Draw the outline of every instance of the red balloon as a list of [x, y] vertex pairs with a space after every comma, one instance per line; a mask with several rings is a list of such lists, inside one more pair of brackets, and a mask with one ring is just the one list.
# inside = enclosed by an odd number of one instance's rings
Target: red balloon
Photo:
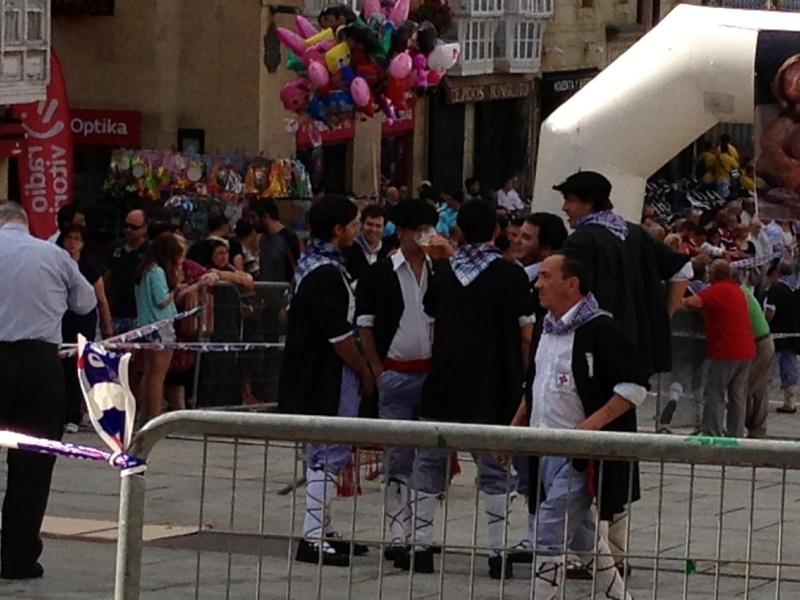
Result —
[[390, 78], [388, 82], [385, 95], [398, 110], [406, 110], [406, 101], [405, 97], [407, 89], [406, 80], [398, 80]]
[[443, 73], [436, 71], [432, 70], [428, 72], [427, 81], [429, 86], [434, 86], [438, 85], [441, 81], [443, 77]]

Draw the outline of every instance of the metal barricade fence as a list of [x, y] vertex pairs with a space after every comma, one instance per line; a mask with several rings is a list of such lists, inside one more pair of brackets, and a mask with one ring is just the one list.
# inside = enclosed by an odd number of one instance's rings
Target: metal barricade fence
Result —
[[654, 431], [668, 431], [672, 429], [696, 430], [702, 422], [702, 413], [707, 371], [708, 366], [703, 312], [699, 310], [679, 309], [671, 319], [672, 337], [672, 372], [652, 376], [650, 395], [654, 398], [653, 409]]
[[200, 332], [201, 340], [224, 347], [224, 343], [243, 343], [251, 345], [250, 349], [213, 352], [196, 351], [193, 375], [190, 406], [204, 407], [232, 407], [244, 405], [267, 405], [276, 402], [282, 349], [274, 346], [283, 342], [286, 328], [286, 311], [289, 299], [290, 285], [286, 283], [273, 283], [257, 282], [253, 291], [243, 289], [230, 283], [221, 283], [209, 288], [207, 305], [212, 312], [211, 328]]
[[[157, 496], [149, 499], [148, 510], [168, 511], [171, 525], [196, 525], [194, 533], [156, 542], [144, 542], [146, 483], [145, 474], [122, 476], [115, 599], [161, 598], [435, 598], [508, 598], [535, 599], [531, 564], [514, 564], [513, 579], [490, 580], [485, 559], [488, 549], [481, 496], [476, 485], [479, 474], [466, 452], [641, 461], [641, 500], [631, 504], [623, 527], [610, 536], [628, 549], [621, 552], [632, 568], [624, 585], [634, 598], [800, 598], [800, 531], [793, 509], [800, 500], [800, 456], [794, 443], [778, 442], [410, 422], [288, 416], [212, 411], [184, 411], [159, 417], [137, 434], [131, 453], [149, 460], [147, 476]], [[326, 444], [347, 443], [362, 448], [404, 447], [459, 452], [463, 471], [451, 483], [435, 521], [435, 543], [443, 549], [436, 557], [434, 575], [400, 571], [380, 556], [388, 543], [385, 494], [379, 482], [360, 481], [364, 494], [335, 500], [329, 511], [343, 540], [368, 544], [368, 555], [352, 556], [347, 569], [298, 562], [293, 559], [303, 528], [305, 494], [279, 496], [275, 491], [299, 475], [300, 444], [313, 441]], [[505, 552], [525, 536], [527, 519], [524, 499], [506, 496], [502, 545]], [[593, 581], [566, 581], [558, 599], [603, 597], [596, 569]], [[606, 461], [597, 464], [601, 489]], [[593, 559], [591, 551], [577, 556], [585, 561]], [[535, 489], [541, 489], [541, 471]], [[183, 439], [166, 439], [178, 433]]]

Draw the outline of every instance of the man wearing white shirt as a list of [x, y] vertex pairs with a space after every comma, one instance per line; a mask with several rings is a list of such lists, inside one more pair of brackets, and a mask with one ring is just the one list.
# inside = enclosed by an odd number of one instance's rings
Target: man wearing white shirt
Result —
[[526, 206], [515, 188], [518, 182], [517, 177], [510, 177], [497, 192], [497, 205], [506, 209], [511, 212], [523, 210]]
[[[401, 248], [391, 256], [378, 261], [362, 273], [356, 293], [356, 320], [365, 357], [375, 378], [379, 397], [378, 417], [385, 419], [411, 420], [417, 418], [425, 379], [430, 367], [431, 351], [430, 319], [425, 313], [422, 302], [435, 266], [419, 243], [422, 238], [430, 235], [438, 220], [435, 208], [423, 200], [406, 200], [394, 206], [389, 217], [396, 226]], [[409, 503], [408, 480], [413, 467], [414, 449], [389, 448], [384, 451], [384, 476], [386, 480], [386, 514], [390, 543], [384, 553], [386, 560], [395, 561], [405, 554], [410, 532], [411, 510]]]
[[[522, 225], [519, 238], [513, 248], [515, 258], [523, 267], [531, 283], [536, 319], [534, 326], [531, 350], [535, 349], [536, 342], [541, 334], [543, 321], [547, 311], [540, 305], [535, 285], [543, 260], [561, 248], [568, 235], [563, 219], [559, 216], [551, 213], [539, 212], [527, 216]], [[530, 563], [533, 559], [532, 547], [534, 543], [535, 520], [529, 517], [527, 536], [508, 554], [512, 563]], [[514, 456], [513, 464], [518, 474], [517, 490], [520, 494], [528, 496], [527, 458], [523, 456]], [[529, 376], [526, 380], [526, 400], [530, 409], [532, 372], [529, 370]], [[528, 363], [532, 369], [534, 358], [532, 354]]]
[[[636, 432], [636, 407], [647, 398], [647, 370], [609, 313], [602, 310], [590, 291], [591, 274], [582, 256], [574, 251], [559, 251], [543, 260], [536, 286], [541, 303], [548, 311], [536, 352], [531, 409], [522, 402], [512, 424], [551, 429], [573, 429]], [[573, 460], [558, 456], [530, 457], [529, 481], [541, 481], [541, 490], [532, 491], [529, 501], [529, 511], [536, 516], [536, 535], [535, 598], [542, 600], [552, 600], [560, 595], [562, 561], [559, 556], [569, 552], [578, 553], [589, 565], [588, 570], [595, 573], [597, 586], [612, 600], [631, 600], [607, 542], [596, 534], [591, 508], [596, 494], [601, 519], [622, 511], [629, 498], [634, 502], [640, 498], [636, 463], [611, 461]]]

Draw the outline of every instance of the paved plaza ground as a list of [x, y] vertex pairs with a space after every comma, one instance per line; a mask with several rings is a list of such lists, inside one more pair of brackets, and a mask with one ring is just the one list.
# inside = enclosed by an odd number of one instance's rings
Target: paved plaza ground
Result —
[[[294, 451], [271, 445], [267, 457], [267, 478], [264, 486], [264, 443], [213, 443], [208, 446], [205, 486], [202, 490], [203, 442], [190, 439], [171, 439], [158, 446], [151, 457], [148, 478], [142, 599], [224, 598], [363, 599], [383, 598], [448, 599], [530, 598], [530, 566], [516, 565], [514, 579], [502, 584], [488, 578], [484, 548], [471, 552], [473, 536], [479, 546], [486, 544], [483, 510], [475, 520], [474, 468], [469, 458], [462, 458], [463, 473], [455, 479], [448, 503], [443, 575], [416, 575], [412, 578], [379, 559], [379, 548], [373, 547], [368, 556], [356, 558], [351, 569], [325, 569], [289, 562], [289, 540], [297, 536], [302, 524], [303, 493], [279, 495], [295, 476]], [[719, 468], [689, 467], [642, 464], [643, 500], [634, 506], [630, 533], [633, 570], [628, 582], [634, 598], [776, 598], [777, 551], [782, 547], [781, 598], [800, 598], [800, 473], [787, 472], [785, 491], [780, 470], [727, 468], [723, 485]], [[0, 582], [1, 599], [109, 599], [113, 591], [119, 477], [115, 471], [102, 465], [62, 459], [58, 462], [45, 526], [44, 579], [32, 582]], [[364, 494], [354, 499], [338, 499], [334, 504], [334, 517], [342, 533], [371, 541], [381, 539], [381, 495], [378, 481], [364, 482]], [[790, 439], [799, 437], [800, 415], [775, 415], [773, 404], [768, 427], [771, 436]], [[509, 538], [515, 541], [524, 533], [526, 506], [520, 497], [515, 501]], [[565, 598], [591, 598], [591, 583], [569, 582]], [[642, 428], [652, 430], [654, 402], [639, 411]], [[674, 421], [679, 426], [691, 422], [691, 407], [681, 407]], [[100, 444], [92, 433], [71, 436], [70, 441]], [[443, 513], [440, 509], [437, 538], [442, 540]], [[686, 536], [691, 513], [691, 536]]]

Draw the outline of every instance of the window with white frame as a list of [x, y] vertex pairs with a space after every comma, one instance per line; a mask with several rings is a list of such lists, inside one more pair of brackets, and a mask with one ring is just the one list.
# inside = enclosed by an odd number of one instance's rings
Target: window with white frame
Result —
[[461, 0], [460, 4], [455, 4], [456, 13], [464, 14], [475, 17], [483, 17], [502, 16], [505, 9], [505, 0]]
[[495, 30], [497, 26], [497, 21], [492, 19], [459, 19], [457, 22], [460, 42], [462, 51], [454, 74], [471, 75], [488, 73], [493, 71]]
[[25, 21], [25, 38], [28, 42], [35, 43], [40, 43], [44, 41], [46, 33], [46, 8], [44, 0], [27, 0], [26, 4]]
[[522, 16], [545, 18], [553, 16], [553, 0], [507, 0], [507, 8], [508, 12]]
[[23, 17], [23, 11], [22, 0], [5, 0], [3, 4], [3, 18], [2, 23], [3, 29], [3, 33], [2, 37], [4, 45], [11, 46], [19, 45], [22, 41]]
[[535, 73], [539, 71], [541, 64], [542, 44], [545, 21], [540, 19], [533, 20], [519, 17], [509, 17], [505, 21], [498, 38], [497, 63], [498, 70], [514, 73]]
[[50, 0], [0, 0], [0, 98], [0, 103], [29, 102], [33, 99], [40, 99], [44, 97], [44, 88], [49, 76], [49, 56], [50, 34], [49, 20], [50, 16]]
[[543, 23], [540, 21], [521, 21], [512, 24], [511, 51], [510, 59], [516, 61], [539, 61], [541, 56], [541, 48]]

